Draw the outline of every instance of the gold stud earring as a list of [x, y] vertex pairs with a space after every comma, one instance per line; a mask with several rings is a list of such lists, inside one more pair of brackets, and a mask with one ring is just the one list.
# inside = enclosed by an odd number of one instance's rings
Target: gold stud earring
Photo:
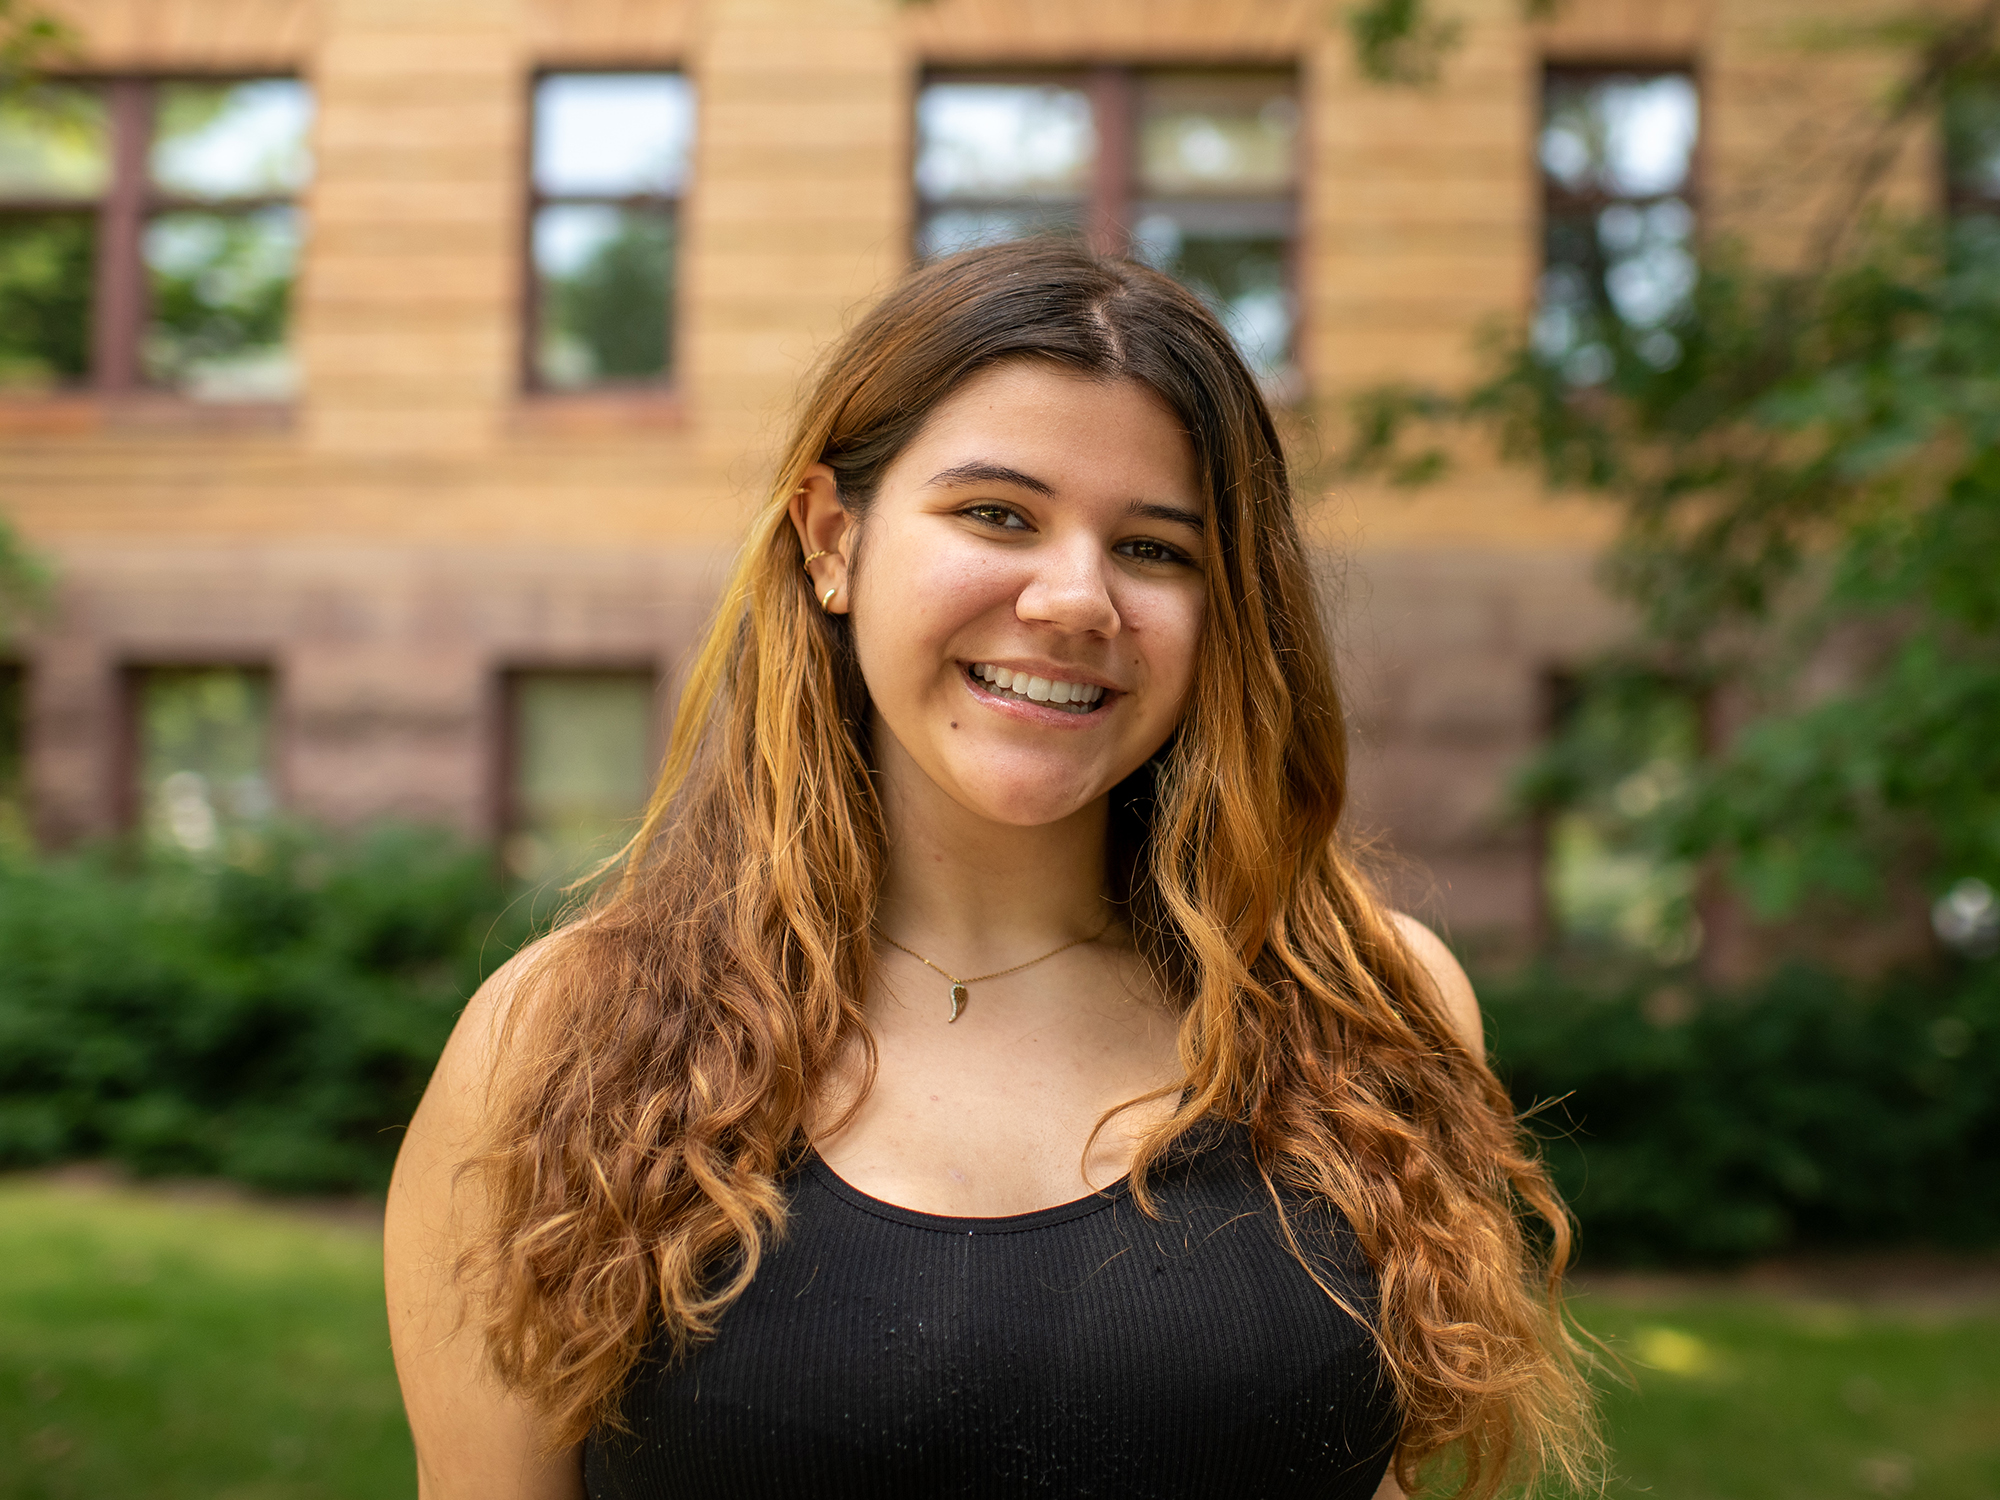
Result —
[[830, 555], [830, 549], [821, 549], [810, 554], [804, 558], [801, 567], [809, 571], [812, 562], [822, 557]]

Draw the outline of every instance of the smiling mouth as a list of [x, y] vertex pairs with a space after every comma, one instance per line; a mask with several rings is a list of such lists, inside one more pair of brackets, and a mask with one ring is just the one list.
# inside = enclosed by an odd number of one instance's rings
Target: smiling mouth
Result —
[[975, 680], [981, 689], [998, 697], [1016, 699], [1079, 715], [1096, 712], [1105, 700], [1106, 689], [1098, 685], [1045, 678], [983, 663], [972, 663], [965, 668], [967, 675]]

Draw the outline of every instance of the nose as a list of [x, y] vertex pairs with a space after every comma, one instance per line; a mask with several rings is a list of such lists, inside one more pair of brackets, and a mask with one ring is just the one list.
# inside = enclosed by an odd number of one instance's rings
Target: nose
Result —
[[1017, 599], [1016, 616], [1025, 623], [1050, 625], [1069, 633], [1113, 636], [1121, 627], [1120, 616], [1108, 588], [1107, 563], [1097, 538], [1081, 534], [1036, 550], [1036, 569]]

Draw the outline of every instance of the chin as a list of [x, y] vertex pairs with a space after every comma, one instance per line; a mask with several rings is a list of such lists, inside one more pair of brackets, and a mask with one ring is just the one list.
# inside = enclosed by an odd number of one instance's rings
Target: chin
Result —
[[1022, 767], [1018, 763], [1004, 766], [961, 766], [953, 768], [960, 804], [995, 823], [1019, 827], [1039, 827], [1064, 821], [1103, 796], [1116, 781], [1106, 781], [1100, 776], [1065, 767]]

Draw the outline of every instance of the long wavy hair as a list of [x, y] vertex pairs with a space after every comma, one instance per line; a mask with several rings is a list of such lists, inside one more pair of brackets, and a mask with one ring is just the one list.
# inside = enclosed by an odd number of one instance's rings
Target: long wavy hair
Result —
[[1206, 610], [1191, 698], [1169, 746], [1113, 795], [1111, 894], [1179, 1020], [1180, 1107], [1141, 1141], [1131, 1172], [1138, 1201], [1163, 1154], [1207, 1122], [1241, 1122], [1271, 1190], [1331, 1204], [1351, 1221], [1380, 1289], [1369, 1319], [1401, 1406], [1396, 1472], [1408, 1488], [1430, 1457], [1455, 1448], [1462, 1490], [1489, 1495], [1512, 1475], [1588, 1476], [1595, 1452], [1588, 1394], [1558, 1301], [1570, 1240], [1566, 1215], [1494, 1076], [1456, 1037], [1438, 996], [1338, 836], [1347, 780], [1343, 717], [1280, 440], [1256, 381], [1202, 301], [1165, 276], [1064, 243], [1033, 242], [964, 253], [914, 271], [827, 353], [685, 688], [658, 787], [616, 879], [526, 963], [505, 1025], [485, 1144], [472, 1163], [490, 1212], [464, 1263], [493, 1366], [544, 1413], [557, 1446], [616, 1416], [624, 1379], [649, 1349], [680, 1353], [712, 1331], [786, 1222], [785, 1175], [803, 1154], [810, 1106], [857, 1037], [873, 1061], [862, 1009], [885, 859], [883, 812], [870, 779], [869, 705], [848, 619], [821, 612], [786, 507], [810, 464], [826, 462], [861, 529], [883, 472], [963, 380], [1004, 360], [1032, 360], [1089, 380], [1137, 380], [1184, 423], [1208, 495]]

